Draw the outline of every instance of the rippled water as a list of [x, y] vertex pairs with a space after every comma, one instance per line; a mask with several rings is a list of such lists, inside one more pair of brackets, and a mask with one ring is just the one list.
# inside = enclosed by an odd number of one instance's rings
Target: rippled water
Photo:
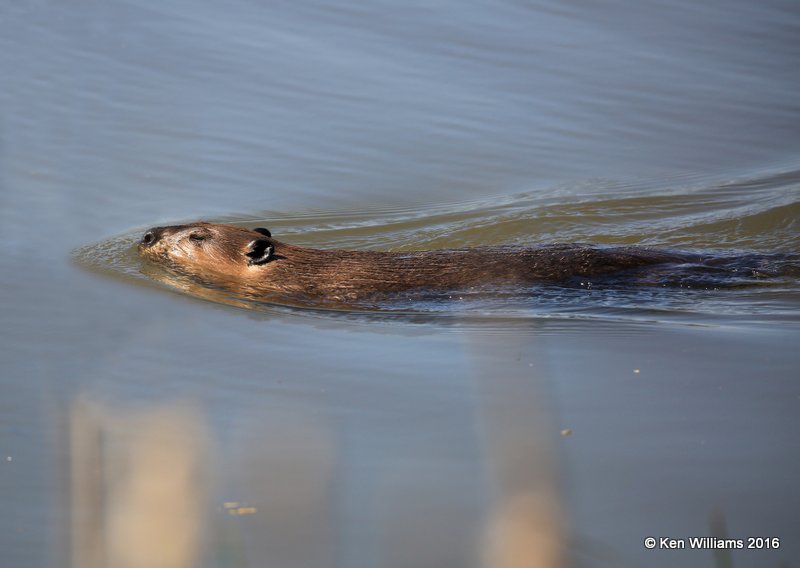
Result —
[[800, 12], [795, 1], [627, 2], [252, 2], [121, 1], [72, 3], [39, 0], [0, 5], [0, 474], [0, 547], [3, 566], [147, 566], [156, 550], [169, 566], [520, 566], [726, 566], [729, 558], [710, 550], [647, 550], [645, 537], [777, 537], [780, 549], [732, 551], [734, 567], [795, 565], [800, 557], [797, 535], [799, 300], [796, 276], [716, 289], [625, 286], [537, 287], [533, 293], [417, 300], [361, 311], [246, 304], [192, 286], [181, 290], [159, 283], [134, 252], [133, 243], [147, 227], [199, 219], [267, 227], [282, 241], [318, 247], [393, 250], [562, 242], [653, 246], [718, 254], [798, 254], [800, 205]]
[[[213, 219], [246, 226], [268, 225], [278, 239], [305, 246], [362, 250], [416, 250], [494, 245], [530, 245], [570, 242], [655, 246], [721, 258], [760, 254], [776, 277], [680, 276], [680, 267], [665, 268], [648, 286], [620, 279], [569, 286], [542, 285], [514, 290], [454, 291], [393, 299], [371, 307], [382, 317], [400, 314], [456, 315], [463, 317], [583, 317], [704, 323], [738, 319], [795, 319], [800, 313], [797, 252], [800, 248], [800, 233], [797, 222], [800, 205], [800, 172], [785, 172], [721, 182], [710, 187], [684, 186], [654, 190], [644, 198], [639, 187], [597, 183], [590, 188], [574, 188], [568, 202], [556, 196], [566, 188], [446, 205], [384, 210], [292, 213]], [[270, 311], [276, 303], [310, 308], [323, 307], [289, 298], [265, 303], [248, 301], [163, 274], [139, 258], [134, 248], [143, 231], [139, 230], [77, 250], [75, 256], [80, 263], [100, 271], [140, 278], [145, 275], [198, 296], [246, 308]]]

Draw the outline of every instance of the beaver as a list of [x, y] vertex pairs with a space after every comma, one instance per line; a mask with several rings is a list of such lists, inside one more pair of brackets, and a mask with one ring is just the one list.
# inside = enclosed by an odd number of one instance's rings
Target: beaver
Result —
[[507, 284], [559, 283], [618, 274], [627, 274], [643, 267], [700, 262], [700, 255], [633, 246], [604, 247], [581, 244], [565, 244], [530, 246], [498, 246], [397, 252], [307, 248], [279, 241], [265, 228], [249, 229], [231, 225], [196, 222], [188, 224], [150, 228], [141, 239], [138, 248], [142, 256], [166, 268], [195, 279], [206, 285], [232, 292], [241, 297], [263, 299], [280, 295], [302, 298], [350, 302], [378, 296], [414, 291], [452, 291], [476, 289]]

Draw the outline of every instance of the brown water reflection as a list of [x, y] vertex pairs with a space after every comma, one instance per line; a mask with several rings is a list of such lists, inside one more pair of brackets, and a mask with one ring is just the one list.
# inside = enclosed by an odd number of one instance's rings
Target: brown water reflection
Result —
[[[477, 444], [484, 479], [479, 509], [463, 515], [464, 495], [447, 487], [458, 487], [458, 463], [438, 469], [444, 477], [429, 477], [441, 464], [394, 456], [388, 459], [397, 465], [392, 471], [382, 468], [364, 478], [357, 464], [378, 458], [391, 447], [367, 449], [368, 456], [356, 454], [341, 421], [329, 415], [334, 409], [298, 400], [281, 405], [270, 402], [240, 418], [238, 427], [226, 433], [216, 432], [201, 407], [184, 402], [132, 406], [79, 396], [70, 407], [70, 503], [71, 566], [75, 567], [178, 568], [208, 565], [305, 567], [348, 565], [353, 558], [370, 558], [382, 566], [480, 565], [495, 568], [563, 565], [563, 521], [554, 481], [554, 463], [548, 440], [550, 430], [545, 398], [540, 393], [540, 373], [525, 360], [513, 372], [495, 373], [491, 356], [477, 363], [474, 375], [474, 429], [460, 433], [454, 444]], [[512, 343], [495, 356], [505, 359], [526, 346]]]
[[490, 351], [477, 343], [471, 351], [476, 355], [473, 361], [480, 403], [477, 409], [490, 489], [490, 509], [483, 550], [486, 567], [519, 568], [539, 566], [555, 567], [564, 566], [565, 550], [564, 521], [556, 484], [557, 468], [551, 446], [552, 432], [551, 402], [546, 391], [547, 370], [543, 367], [543, 358], [537, 357], [533, 334], [508, 335], [503, 342], [496, 342]]
[[202, 415], [198, 409], [184, 405], [163, 406], [134, 411], [125, 411], [81, 398], [73, 404], [71, 414], [71, 547], [72, 567], [97, 568], [112, 566], [123, 568], [177, 568], [199, 566], [204, 555], [207, 526], [205, 521], [212, 467], [209, 458], [208, 435]]

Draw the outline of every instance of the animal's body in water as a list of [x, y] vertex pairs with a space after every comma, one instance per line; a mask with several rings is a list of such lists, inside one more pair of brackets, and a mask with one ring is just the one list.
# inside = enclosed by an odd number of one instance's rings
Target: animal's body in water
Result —
[[684, 253], [644, 247], [602, 247], [578, 244], [530, 246], [498, 246], [401, 252], [363, 251], [307, 248], [275, 240], [266, 228], [249, 229], [230, 225], [199, 222], [190, 224], [152, 228], [145, 233], [137, 246], [141, 255], [163, 267], [193, 278], [204, 284], [250, 299], [268, 299], [279, 295], [307, 299], [347, 302], [413, 291], [456, 291], [507, 285], [527, 285], [539, 283], [565, 283], [618, 276], [636, 278], [649, 271], [668, 273], [677, 267], [701, 267], [713, 272], [726, 271], [758, 277], [758, 270], [746, 262], [736, 264], [732, 257], [715, 258], [693, 253]]

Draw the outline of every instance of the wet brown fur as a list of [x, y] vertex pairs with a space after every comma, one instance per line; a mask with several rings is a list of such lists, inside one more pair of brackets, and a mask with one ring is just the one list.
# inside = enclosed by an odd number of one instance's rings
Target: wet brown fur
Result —
[[[277, 294], [345, 301], [410, 290], [460, 290], [506, 283], [560, 282], [575, 277], [592, 277], [611, 274], [648, 265], [685, 261], [686, 257], [663, 251], [639, 247], [602, 248], [575, 244], [528, 247], [485, 247], [404, 252], [357, 251], [334, 249], [316, 249], [292, 245], [241, 227], [199, 222], [190, 224], [150, 229], [139, 245], [140, 254], [152, 261], [245, 297], [258, 298]], [[273, 257], [262, 265], [251, 265], [246, 254], [257, 241], [266, 241], [274, 247]], [[152, 236], [150, 242], [144, 242], [148, 234]]]

